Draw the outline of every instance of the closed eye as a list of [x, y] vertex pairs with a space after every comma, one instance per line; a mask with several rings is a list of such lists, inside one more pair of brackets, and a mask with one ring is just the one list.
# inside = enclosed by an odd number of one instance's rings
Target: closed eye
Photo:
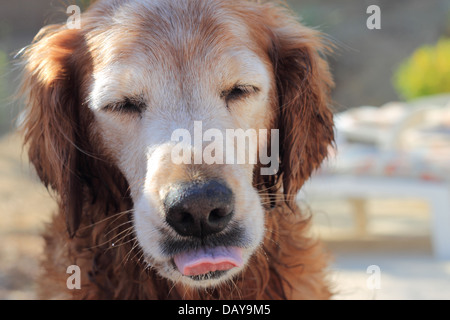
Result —
[[142, 114], [146, 107], [146, 105], [141, 98], [125, 98], [124, 100], [106, 105], [102, 110], [105, 111], [118, 112], [126, 114]]
[[242, 85], [238, 84], [233, 87], [227, 90], [222, 91], [221, 96], [227, 103], [230, 102], [243, 99], [248, 97], [249, 96], [260, 91], [257, 87], [250, 85]]

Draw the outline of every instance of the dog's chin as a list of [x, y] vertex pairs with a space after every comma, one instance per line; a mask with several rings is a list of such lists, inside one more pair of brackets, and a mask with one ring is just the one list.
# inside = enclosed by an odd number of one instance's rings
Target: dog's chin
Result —
[[192, 276], [188, 276], [184, 275], [176, 269], [173, 269], [173, 273], [171, 276], [167, 276], [168, 279], [176, 283], [179, 283], [192, 288], [213, 288], [232, 280], [237, 275], [242, 271], [244, 267], [236, 267], [229, 270], [222, 271], [218, 271], [210, 272], [205, 274]]
[[227, 282], [232, 281], [235, 276], [239, 274], [242, 270], [242, 268], [234, 268], [233, 270], [223, 271], [218, 271], [198, 276], [183, 276], [179, 278], [179, 282], [184, 284], [186, 286], [193, 288], [197, 288], [204, 289], [217, 287]]

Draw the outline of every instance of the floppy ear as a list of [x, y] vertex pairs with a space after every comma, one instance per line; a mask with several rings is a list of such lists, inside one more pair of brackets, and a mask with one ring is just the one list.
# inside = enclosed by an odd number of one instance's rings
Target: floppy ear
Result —
[[329, 108], [330, 90], [333, 85], [332, 77], [329, 71], [328, 65], [323, 56], [327, 49], [322, 40], [320, 33], [303, 26], [281, 9], [271, 9], [269, 19], [271, 38], [269, 53], [274, 68], [278, 98], [278, 117], [276, 125], [280, 131], [280, 170], [277, 177], [282, 178], [283, 189], [286, 199], [294, 200], [295, 195], [314, 170], [318, 167], [327, 155], [328, 146], [334, 141], [333, 116]]
[[25, 52], [24, 57], [25, 64], [22, 91], [26, 98], [26, 109], [23, 127], [30, 160], [36, 169], [37, 173], [44, 184], [56, 191], [59, 196], [59, 207], [65, 212], [68, 232], [73, 237], [80, 223], [83, 199], [82, 175], [79, 169], [83, 160], [80, 156], [85, 134], [80, 117], [80, 94], [81, 78], [89, 64], [85, 59], [84, 63], [77, 54], [77, 50], [83, 50], [84, 42], [77, 30], [71, 30], [55, 26], [41, 30], [35, 41]]

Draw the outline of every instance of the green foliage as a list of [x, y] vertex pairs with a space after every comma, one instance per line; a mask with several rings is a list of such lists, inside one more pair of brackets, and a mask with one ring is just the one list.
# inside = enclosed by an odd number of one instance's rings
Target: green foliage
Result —
[[407, 60], [402, 63], [395, 73], [393, 79], [394, 85], [399, 95], [408, 100], [423, 96], [450, 92], [450, 38], [441, 38], [435, 46], [423, 46], [417, 49]]

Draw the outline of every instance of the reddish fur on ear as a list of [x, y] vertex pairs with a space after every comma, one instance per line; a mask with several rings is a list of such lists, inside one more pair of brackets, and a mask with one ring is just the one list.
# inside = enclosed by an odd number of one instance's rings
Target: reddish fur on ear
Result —
[[81, 161], [78, 150], [81, 146], [81, 132], [79, 115], [80, 99], [80, 75], [81, 70], [75, 64], [74, 51], [83, 47], [83, 41], [76, 30], [71, 30], [51, 26], [41, 31], [32, 46], [26, 50], [24, 58], [25, 63], [24, 78], [22, 86], [22, 91], [26, 98], [27, 109], [25, 113], [26, 117], [23, 126], [29, 157], [43, 183], [57, 192], [60, 197], [59, 205], [65, 214], [69, 234], [73, 237], [80, 223], [82, 207], [82, 186], [80, 174], [78, 168]]
[[282, 178], [283, 190], [287, 200], [295, 200], [295, 195], [314, 170], [318, 167], [327, 155], [328, 146], [334, 141], [333, 116], [329, 108], [330, 92], [333, 82], [327, 63], [322, 56], [328, 49], [324, 44], [320, 33], [308, 28], [304, 27], [281, 9], [272, 8], [270, 15], [272, 24], [270, 31], [272, 35], [272, 42], [269, 54], [273, 64], [276, 78], [278, 97], [278, 127], [280, 131], [280, 171], [277, 177]]

